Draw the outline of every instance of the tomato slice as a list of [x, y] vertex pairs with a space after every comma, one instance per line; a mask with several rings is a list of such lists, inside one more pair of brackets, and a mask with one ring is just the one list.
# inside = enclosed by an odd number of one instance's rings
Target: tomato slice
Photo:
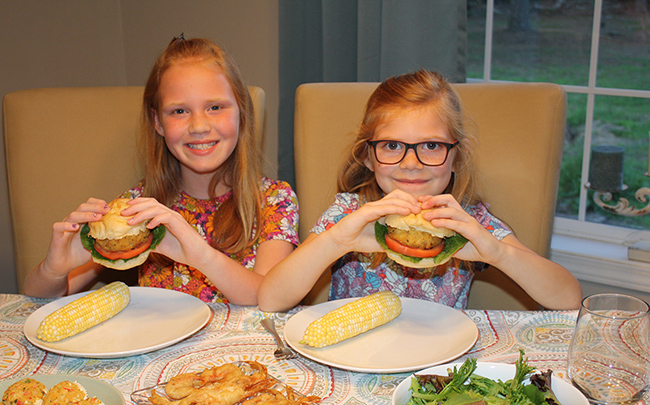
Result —
[[95, 243], [95, 248], [99, 254], [106, 258], [110, 260], [117, 260], [121, 259], [125, 260], [130, 259], [142, 253], [148, 249], [151, 244], [154, 236], [150, 233], [145, 241], [139, 245], [135, 248], [127, 251], [118, 251], [114, 252], [105, 250], [96, 244]]
[[413, 257], [424, 258], [428, 258], [437, 256], [444, 248], [444, 241], [437, 245], [431, 249], [425, 249], [415, 248], [404, 245], [387, 235], [385, 235], [385, 241], [387, 246], [393, 251], [397, 253]]

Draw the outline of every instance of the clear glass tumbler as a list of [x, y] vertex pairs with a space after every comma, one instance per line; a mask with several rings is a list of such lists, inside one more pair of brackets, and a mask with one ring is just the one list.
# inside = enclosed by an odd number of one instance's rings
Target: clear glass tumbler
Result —
[[634, 404], [641, 400], [650, 385], [650, 307], [644, 300], [628, 295], [605, 293], [588, 296], [582, 301], [568, 355], [568, 374], [573, 384], [577, 388], [594, 404]]

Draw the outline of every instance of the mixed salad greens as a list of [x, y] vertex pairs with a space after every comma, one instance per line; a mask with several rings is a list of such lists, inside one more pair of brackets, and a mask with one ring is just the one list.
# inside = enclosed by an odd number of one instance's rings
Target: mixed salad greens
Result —
[[[515, 365], [516, 369], [514, 377], [504, 382], [500, 380], [493, 380], [473, 373], [477, 367], [477, 359], [467, 359], [460, 367], [448, 370], [449, 376], [431, 375], [415, 375], [411, 381], [412, 398], [407, 405], [503, 405], [509, 404], [522, 405], [539, 405], [560, 404], [551, 389], [551, 370], [534, 374], [535, 367], [528, 365], [523, 350], [520, 350], [520, 356]], [[530, 383], [525, 383], [527, 378]]]

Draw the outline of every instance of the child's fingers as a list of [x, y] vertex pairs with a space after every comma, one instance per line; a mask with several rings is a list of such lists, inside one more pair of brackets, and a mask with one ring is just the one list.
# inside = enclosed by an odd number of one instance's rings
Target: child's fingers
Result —
[[81, 229], [81, 225], [77, 223], [69, 222], [58, 222], [53, 224], [53, 232], [56, 233], [77, 232]]
[[82, 203], [74, 212], [94, 212], [102, 214], [108, 212], [108, 204], [104, 200], [93, 198], [89, 198], [86, 202]]
[[93, 212], [85, 212], [75, 211], [65, 218], [62, 222], [68, 223], [81, 224], [89, 222], [95, 222], [101, 220], [103, 216], [101, 213]]
[[389, 193], [384, 197], [381, 199], [396, 199], [403, 200], [403, 201], [411, 203], [413, 205], [417, 205], [419, 208], [419, 203], [417, 198], [411, 194], [410, 194], [398, 189], [396, 189]]
[[440, 194], [442, 195], [430, 196], [422, 196], [417, 198], [420, 204], [422, 209], [428, 209], [436, 207], [456, 206], [460, 208], [460, 205], [457, 201], [452, 195], [448, 194]]

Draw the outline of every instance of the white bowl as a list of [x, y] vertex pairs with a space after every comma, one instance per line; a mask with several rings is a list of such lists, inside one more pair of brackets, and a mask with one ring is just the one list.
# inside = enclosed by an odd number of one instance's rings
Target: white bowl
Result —
[[[564, 405], [589, 405], [587, 399], [574, 387], [569, 383], [552, 375], [551, 387], [558, 400]], [[514, 377], [516, 367], [512, 364], [495, 363], [485, 362], [477, 362], [477, 368], [474, 373], [494, 380], [499, 379], [505, 381]], [[410, 387], [412, 375], [401, 382], [396, 388], [393, 393], [392, 400], [392, 405], [406, 405], [411, 398], [411, 394]], [[418, 372], [415, 374], [427, 374], [448, 375], [447, 368], [461, 367], [463, 362], [440, 365], [428, 368]]]

